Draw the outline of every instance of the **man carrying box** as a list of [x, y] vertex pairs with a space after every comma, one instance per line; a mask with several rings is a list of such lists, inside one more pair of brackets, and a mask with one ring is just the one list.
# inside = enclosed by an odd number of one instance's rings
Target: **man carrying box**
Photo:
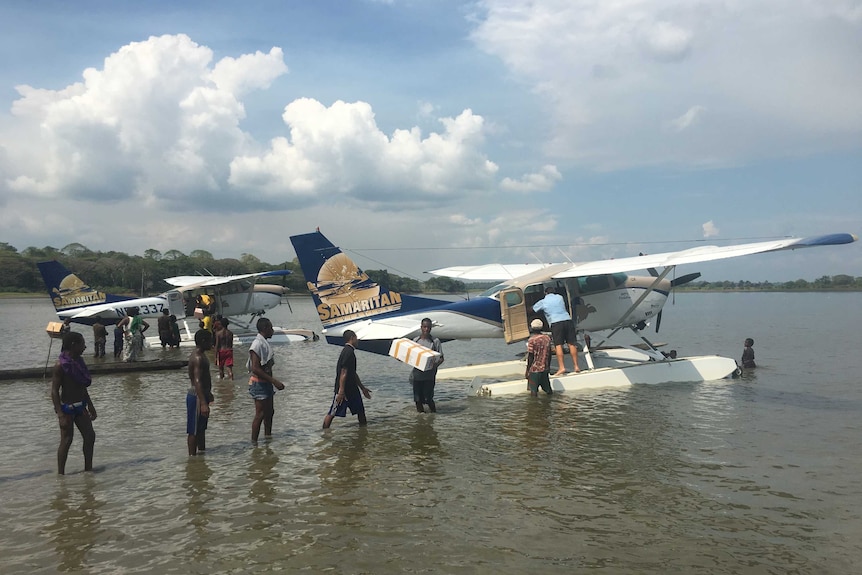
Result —
[[422, 346], [440, 354], [434, 361], [433, 365], [426, 371], [415, 368], [411, 371], [410, 379], [413, 389], [414, 401], [418, 412], [424, 413], [423, 404], [427, 404], [431, 413], [436, 413], [436, 406], [433, 400], [437, 369], [443, 362], [442, 345], [439, 339], [431, 335], [432, 320], [424, 317], [421, 321], [421, 334], [412, 341]]

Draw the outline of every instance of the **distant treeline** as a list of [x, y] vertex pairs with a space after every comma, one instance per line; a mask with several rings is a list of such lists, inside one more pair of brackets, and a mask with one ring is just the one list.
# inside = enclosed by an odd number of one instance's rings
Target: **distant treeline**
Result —
[[[170, 286], [161, 280], [169, 277], [185, 275], [235, 275], [282, 269], [292, 270], [292, 274], [275, 280], [297, 294], [309, 294], [308, 289], [297, 259], [275, 264], [264, 262], [255, 256], [244, 252], [239, 259], [216, 259], [207, 250], [194, 250], [187, 254], [177, 250], [162, 251], [147, 249], [142, 256], [130, 255], [120, 252], [95, 252], [76, 242], [59, 249], [50, 246], [42, 248], [29, 247], [20, 252], [8, 243], [0, 242], [0, 292], [34, 293], [46, 291], [36, 263], [56, 259], [91, 287], [110, 293], [144, 295], [154, 295], [169, 290]], [[407, 293], [462, 293], [467, 288], [463, 282], [447, 278], [432, 278], [424, 282], [391, 274], [384, 270], [365, 270], [370, 278], [396, 291]]]
[[[95, 252], [78, 243], [70, 244], [60, 249], [49, 247], [39, 248], [29, 247], [20, 252], [7, 243], [0, 242], [0, 292], [14, 292], [25, 293], [44, 292], [45, 288], [36, 263], [56, 259], [91, 286], [102, 291], [121, 294], [152, 295], [168, 290], [170, 286], [163, 282], [164, 278], [183, 275], [234, 275], [282, 269], [288, 269], [294, 273], [277, 280], [296, 294], [308, 294], [307, 286], [297, 259], [276, 264], [265, 263], [254, 255], [243, 253], [239, 259], [216, 259], [207, 250], [194, 250], [187, 254], [177, 250], [162, 251], [147, 249], [142, 256], [130, 255], [120, 252]], [[694, 282], [675, 289], [685, 291], [751, 291], [862, 290], [862, 278], [841, 274], [833, 276], [824, 276], [811, 282], [803, 279], [787, 282], [752, 282], [748, 281]], [[371, 279], [395, 291], [406, 293], [435, 293], [462, 294], [468, 290], [474, 293], [492, 286], [494, 282], [468, 284], [451, 278], [435, 277], [424, 281], [392, 274], [385, 270], [364, 270]]]
[[760, 291], [805, 291], [834, 290], [857, 291], [862, 290], [862, 277], [855, 277], [843, 274], [831, 276], [823, 276], [811, 282], [801, 279], [785, 282], [754, 282], [741, 280], [736, 282], [730, 281], [702, 282], [692, 282], [676, 289], [682, 291], [739, 291], [743, 290]]

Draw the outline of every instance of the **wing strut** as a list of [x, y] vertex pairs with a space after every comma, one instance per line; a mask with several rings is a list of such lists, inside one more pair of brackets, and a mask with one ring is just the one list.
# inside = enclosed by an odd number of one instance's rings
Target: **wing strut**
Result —
[[674, 270], [676, 266], [669, 266], [664, 269], [662, 273], [657, 275], [652, 283], [640, 296], [621, 317], [618, 323], [623, 324], [625, 320], [629, 317], [648, 295], [653, 292], [661, 280], [663, 280], [670, 271]]

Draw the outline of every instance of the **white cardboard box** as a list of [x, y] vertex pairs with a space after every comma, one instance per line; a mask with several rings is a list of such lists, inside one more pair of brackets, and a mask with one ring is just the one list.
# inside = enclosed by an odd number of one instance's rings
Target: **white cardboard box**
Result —
[[390, 356], [395, 358], [422, 371], [427, 371], [435, 366], [437, 361], [441, 354], [405, 338], [400, 338], [392, 341], [389, 353]]

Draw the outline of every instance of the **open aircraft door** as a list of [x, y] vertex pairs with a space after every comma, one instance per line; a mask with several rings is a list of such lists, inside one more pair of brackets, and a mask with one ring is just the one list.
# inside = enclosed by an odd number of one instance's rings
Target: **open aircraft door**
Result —
[[168, 301], [168, 306], [170, 315], [174, 315], [179, 319], [186, 317], [186, 312], [182, 294], [179, 291], [173, 290], [166, 293]]
[[518, 288], [508, 288], [500, 291], [499, 296], [501, 308], [501, 316], [503, 321], [504, 335], [506, 343], [511, 343], [528, 339], [530, 335], [527, 317], [527, 313], [524, 295], [523, 291]]

